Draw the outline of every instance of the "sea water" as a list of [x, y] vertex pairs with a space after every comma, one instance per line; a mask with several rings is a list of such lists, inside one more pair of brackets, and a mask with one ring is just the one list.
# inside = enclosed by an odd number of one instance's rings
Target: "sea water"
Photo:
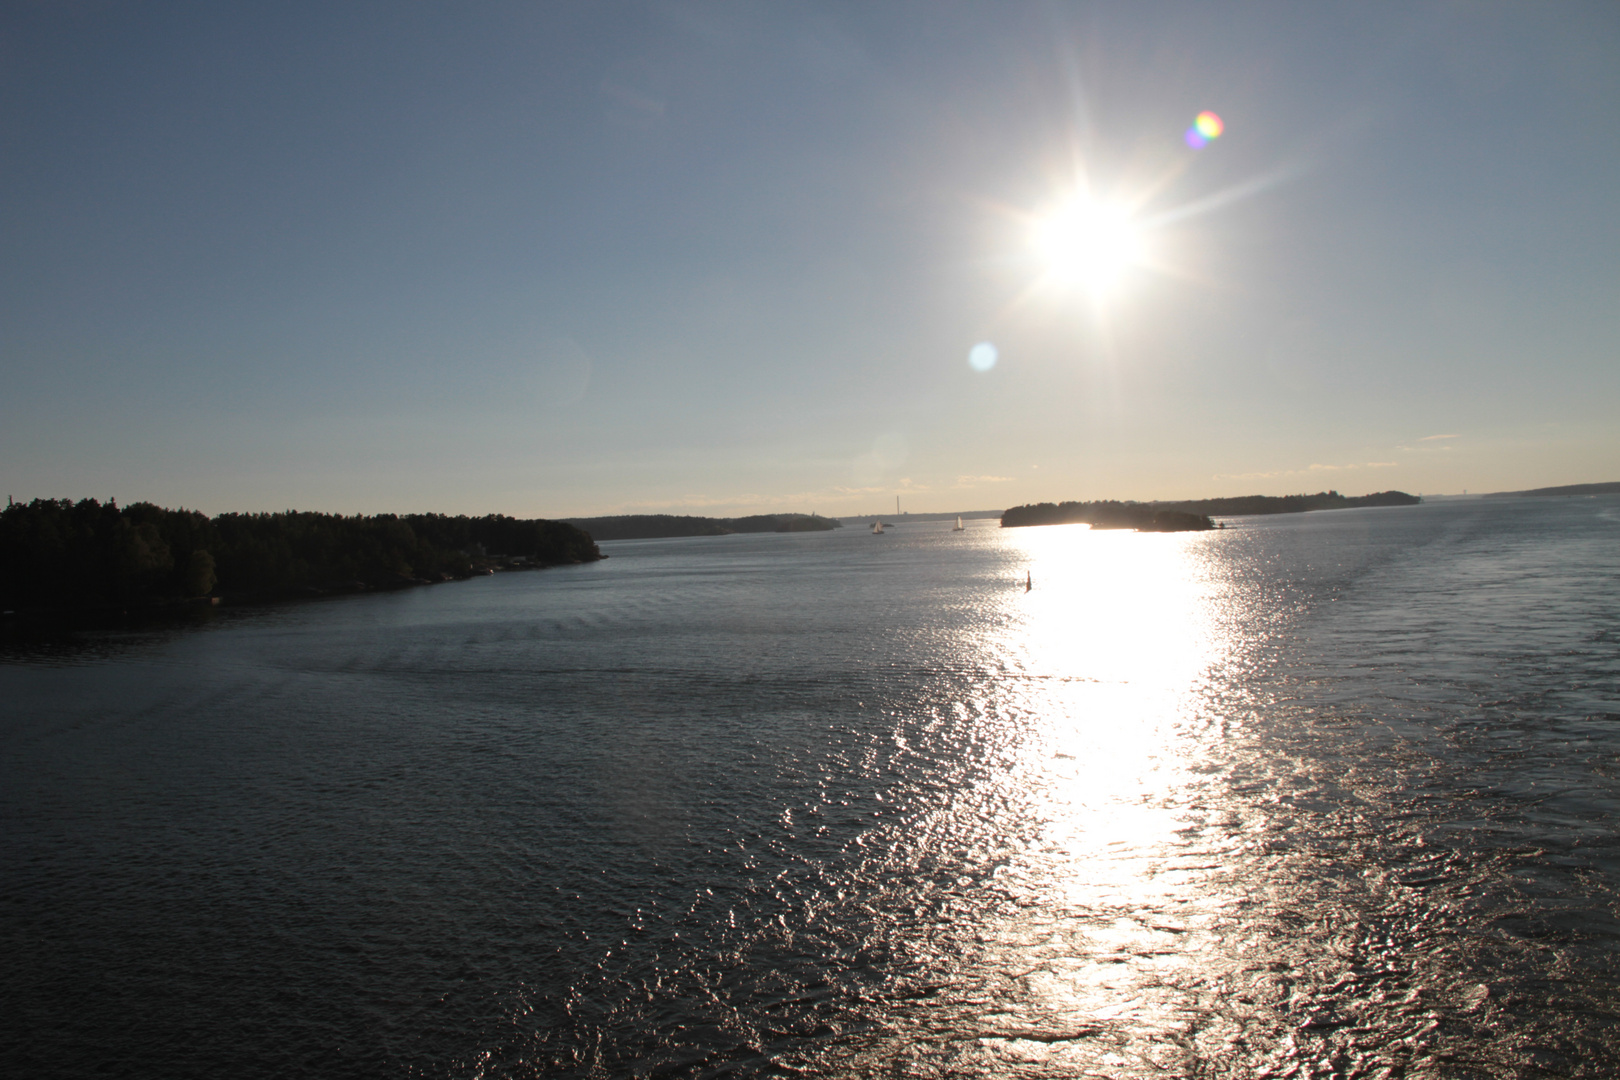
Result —
[[904, 522], [891, 529], [610, 543], [606, 562], [396, 592], [224, 612], [206, 625], [39, 641], [14, 634], [0, 658], [0, 1055], [18, 1076], [406, 1077], [807, 1075], [1608, 1077], [1619, 1073], [1620, 498], [1473, 501], [1238, 519], [1218, 532], [1166, 535]]

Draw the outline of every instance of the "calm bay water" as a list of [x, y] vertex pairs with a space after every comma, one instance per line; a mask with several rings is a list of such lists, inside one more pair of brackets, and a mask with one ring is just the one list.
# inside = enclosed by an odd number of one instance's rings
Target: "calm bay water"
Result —
[[1244, 520], [1219, 533], [1166, 535], [916, 524], [889, 531], [616, 543], [603, 564], [233, 613], [199, 628], [10, 647], [0, 663], [0, 1056], [20, 1075], [429, 1077], [803, 1075], [1612, 1077], [1620, 1072], [1620, 498], [1468, 502]]

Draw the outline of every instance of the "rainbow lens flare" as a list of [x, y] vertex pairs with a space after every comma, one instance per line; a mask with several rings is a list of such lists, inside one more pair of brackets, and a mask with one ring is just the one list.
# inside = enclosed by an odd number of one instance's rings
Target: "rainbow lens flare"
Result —
[[1193, 149], [1201, 149], [1224, 132], [1224, 123], [1216, 113], [1207, 110], [1198, 114], [1192, 126], [1188, 128], [1184, 135], [1185, 142]]

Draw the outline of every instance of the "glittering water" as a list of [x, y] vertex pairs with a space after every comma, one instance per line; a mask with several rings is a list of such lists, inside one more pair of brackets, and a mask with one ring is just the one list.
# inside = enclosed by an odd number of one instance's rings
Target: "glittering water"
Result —
[[1620, 1073], [1620, 846], [1614, 834], [1620, 743], [1620, 499], [1458, 503], [1241, 520], [1220, 533], [1165, 535], [915, 524], [888, 531], [614, 543], [602, 564], [248, 612], [228, 612], [203, 628], [9, 645], [0, 672], [0, 1057], [21, 1075], [254, 1076], [814, 1075], [1607, 1077]]

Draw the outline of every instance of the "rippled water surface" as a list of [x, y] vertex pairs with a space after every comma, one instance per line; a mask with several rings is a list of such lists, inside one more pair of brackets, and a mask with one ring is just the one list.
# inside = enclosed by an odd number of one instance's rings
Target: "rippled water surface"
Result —
[[0, 1055], [24, 1076], [796, 1076], [1605, 1077], [1620, 1075], [1620, 843], [1620, 499], [1468, 502], [1237, 520], [1224, 532], [1167, 535], [907, 523], [878, 538], [859, 531], [611, 543], [606, 563], [223, 615], [204, 627], [8, 644], [0, 670]]

